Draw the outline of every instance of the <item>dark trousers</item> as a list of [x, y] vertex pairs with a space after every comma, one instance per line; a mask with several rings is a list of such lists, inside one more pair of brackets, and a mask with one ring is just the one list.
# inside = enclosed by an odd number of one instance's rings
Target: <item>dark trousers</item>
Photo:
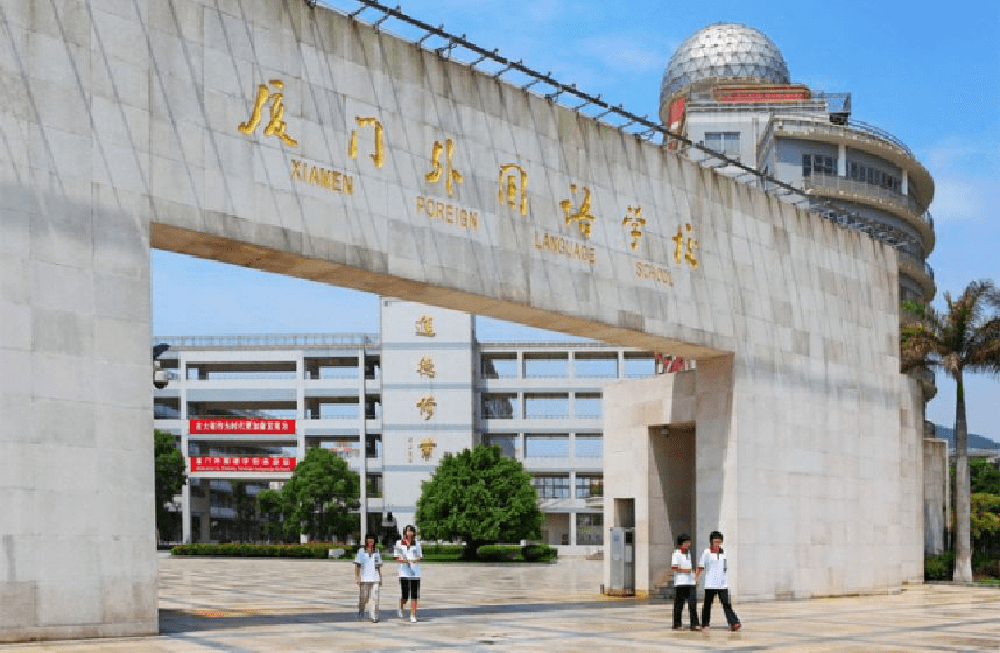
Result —
[[739, 623], [739, 619], [731, 606], [728, 589], [704, 589], [704, 600], [702, 614], [702, 625], [708, 627], [710, 620], [712, 603], [716, 595], [718, 596], [722, 605], [729, 626], [732, 627], [734, 624]]
[[696, 604], [696, 589], [694, 585], [680, 585], [675, 587], [675, 593], [673, 609], [673, 628], [681, 628], [683, 604], [687, 603], [690, 616], [690, 624], [693, 628], [699, 625]]

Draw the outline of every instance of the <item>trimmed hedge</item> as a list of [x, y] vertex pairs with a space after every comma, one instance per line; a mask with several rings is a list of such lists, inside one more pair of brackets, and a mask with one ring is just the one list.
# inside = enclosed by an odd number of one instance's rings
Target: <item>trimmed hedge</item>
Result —
[[345, 557], [353, 558], [352, 553], [356, 548], [336, 543], [327, 543], [318, 542], [305, 544], [251, 544], [237, 543], [215, 544], [203, 543], [187, 544], [176, 546], [171, 549], [171, 555], [242, 557], [269, 557], [292, 558], [325, 559], [329, 557], [328, 550], [334, 548], [341, 548], [345, 550]]
[[483, 545], [478, 548], [476, 554], [480, 561], [495, 562], [506, 562], [515, 561], [520, 555], [521, 551], [521, 547], [517, 545], [510, 545], [492, 544], [490, 545]]
[[[461, 560], [464, 552], [464, 545], [458, 544], [421, 544], [423, 555], [422, 561], [439, 562], [456, 562]], [[391, 556], [392, 552], [390, 549], [387, 554]]]
[[[220, 544], [202, 543], [178, 545], [170, 549], [172, 555], [236, 557], [320, 559], [328, 559], [328, 550], [339, 548], [346, 551], [340, 560], [352, 560], [358, 547], [329, 542], [316, 542], [305, 544], [256, 544], [228, 543]], [[477, 556], [480, 561], [493, 562], [550, 562], [558, 556], [557, 548], [542, 544], [529, 544], [523, 547], [516, 545], [484, 545], [478, 549]], [[465, 547], [460, 544], [422, 544], [423, 562], [461, 562]], [[387, 563], [392, 561], [392, 547], [378, 547]]]
[[529, 544], [522, 547], [522, 556], [525, 561], [530, 562], [549, 562], [557, 558], [558, 554], [558, 550], [554, 547], [544, 544]]
[[490, 562], [548, 562], [554, 560], [559, 552], [553, 547], [543, 544], [529, 544], [524, 546], [514, 545], [498, 545], [483, 545], [477, 551], [477, 556], [480, 560]]

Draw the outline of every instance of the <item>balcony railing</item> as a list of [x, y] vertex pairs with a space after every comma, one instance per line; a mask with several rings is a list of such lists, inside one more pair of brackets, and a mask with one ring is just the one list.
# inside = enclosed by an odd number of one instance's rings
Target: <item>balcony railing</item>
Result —
[[758, 145], [758, 150], [767, 142], [773, 138], [773, 131], [776, 127], [789, 128], [787, 127], [806, 129], [815, 132], [821, 132], [837, 137], [859, 134], [901, 150], [912, 159], [916, 159], [912, 151], [901, 141], [891, 134], [877, 127], [861, 121], [850, 120], [847, 125], [837, 125], [830, 122], [826, 114], [812, 115], [779, 114], [772, 117], [768, 128], [762, 136]]
[[903, 259], [905, 259], [912, 265], [923, 270], [927, 277], [929, 277], [933, 282], [934, 278], [934, 272], [930, 265], [911, 253], [904, 250], [898, 250], [898, 256]]
[[[919, 247], [931, 247], [934, 241], [934, 223], [931, 215], [927, 210], [919, 214], [916, 202], [912, 198], [888, 189], [862, 181], [840, 176], [815, 173], [804, 178], [802, 186], [807, 193], [817, 193], [813, 196], [834, 195], [850, 201], [862, 201], [866, 198], [873, 198], [888, 208], [894, 208], [902, 212], [905, 219], [922, 227], [922, 240], [918, 242], [914, 241], [913, 237], [896, 229], [896, 238], [912, 242]], [[861, 222], [873, 222], [869, 219]]]
[[[874, 197], [897, 206], [919, 216], [917, 205], [914, 199], [887, 188], [847, 177], [818, 173], [813, 173], [803, 179], [803, 187], [807, 190], [819, 190], [831, 192], [848, 193], [859, 196]], [[926, 222], [926, 216], [920, 215], [921, 219]]]
[[887, 131], [865, 122], [853, 119], [848, 121], [848, 127], [864, 132], [873, 137], [887, 142], [892, 144], [906, 152], [910, 156], [915, 158], [913, 152], [900, 140]]
[[155, 337], [153, 342], [169, 344], [173, 348], [249, 348], [272, 347], [307, 347], [341, 345], [379, 345], [380, 335], [372, 333], [329, 333], [327, 334], [258, 334], [199, 336], [179, 336]]

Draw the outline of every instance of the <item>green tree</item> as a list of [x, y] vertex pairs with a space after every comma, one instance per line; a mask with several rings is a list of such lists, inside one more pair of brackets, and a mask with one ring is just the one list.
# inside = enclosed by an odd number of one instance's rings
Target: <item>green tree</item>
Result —
[[982, 540], [990, 541], [1000, 535], [1000, 496], [987, 493], [971, 493], [971, 529], [973, 541]]
[[543, 516], [537, 505], [537, 494], [530, 481], [530, 476], [519, 461], [503, 455], [499, 446], [478, 445], [472, 450], [466, 449], [456, 455], [445, 454], [431, 478], [423, 483], [421, 496], [417, 504], [416, 520], [423, 538], [445, 540], [462, 539], [466, 544], [465, 557], [474, 558], [480, 545], [501, 542], [509, 543], [540, 537]]
[[257, 523], [257, 503], [254, 497], [247, 492], [247, 483], [242, 481], [233, 481], [231, 484], [234, 516], [233, 521], [233, 527], [235, 539], [242, 542], [250, 542], [254, 540]]
[[159, 541], [160, 533], [175, 533], [178, 525], [178, 513], [167, 509], [167, 505], [172, 503], [173, 497], [180, 492], [186, 480], [186, 463], [182, 453], [175, 444], [175, 436], [169, 432], [154, 429], [154, 445], [155, 489], [157, 540]]
[[1000, 374], [1000, 293], [990, 280], [971, 282], [954, 302], [949, 292], [944, 295], [947, 311], [939, 312], [930, 307], [912, 302], [904, 302], [904, 309], [917, 319], [901, 328], [901, 367], [904, 372], [919, 368], [940, 368], [956, 382], [956, 415], [955, 424], [956, 470], [955, 515], [956, 520], [954, 581], [972, 581], [970, 514], [970, 470], [968, 456], [968, 435], [964, 388], [964, 372]]
[[344, 537], [350, 533], [360, 531], [359, 515], [351, 513], [360, 507], [360, 484], [359, 475], [351, 470], [344, 460], [329, 450], [317, 447], [309, 450], [302, 461], [298, 463], [291, 478], [282, 489], [286, 521], [293, 532], [309, 535], [312, 540], [329, 540]]
[[990, 461], [983, 459], [976, 460], [970, 460], [971, 477], [970, 484], [972, 494], [981, 493], [1000, 495], [1000, 469]]
[[292, 540], [297, 533], [290, 532], [290, 522], [284, 518], [290, 514], [285, 499], [281, 491], [268, 488], [261, 491], [257, 497], [258, 508], [262, 519], [265, 536], [268, 541], [281, 541], [286, 542]]

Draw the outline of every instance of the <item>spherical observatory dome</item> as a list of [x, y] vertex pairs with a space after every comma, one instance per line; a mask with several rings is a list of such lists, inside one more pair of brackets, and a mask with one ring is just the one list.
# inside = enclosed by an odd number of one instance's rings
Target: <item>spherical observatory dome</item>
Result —
[[758, 30], [736, 23], [721, 22], [712, 24], [698, 31], [684, 41], [671, 58], [664, 74], [661, 86], [661, 107], [679, 90], [697, 81], [713, 78], [744, 78], [749, 82], [787, 84], [790, 80], [787, 65], [779, 49], [768, 37]]

